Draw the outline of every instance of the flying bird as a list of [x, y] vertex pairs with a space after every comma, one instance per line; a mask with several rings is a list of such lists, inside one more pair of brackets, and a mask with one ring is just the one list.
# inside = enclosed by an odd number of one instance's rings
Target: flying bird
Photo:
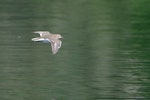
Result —
[[36, 31], [33, 33], [37, 33], [41, 36], [40, 37], [32, 38], [32, 41], [40, 42], [47, 43], [51, 43], [52, 53], [55, 54], [57, 53], [61, 46], [62, 42], [62, 41], [58, 39], [62, 38], [63, 37], [59, 34], [53, 34], [47, 31]]

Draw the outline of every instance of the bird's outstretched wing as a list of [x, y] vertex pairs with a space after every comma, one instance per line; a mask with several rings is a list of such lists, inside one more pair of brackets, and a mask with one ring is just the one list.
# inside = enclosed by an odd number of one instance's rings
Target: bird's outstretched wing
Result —
[[51, 40], [50, 43], [51, 43], [52, 51], [53, 54], [56, 54], [61, 46], [62, 43], [61, 40]]
[[36, 31], [33, 33], [37, 33], [41, 36], [40, 37], [46, 36], [52, 34], [50, 32], [46, 31]]
[[42, 37], [38, 37], [36, 38], [32, 38], [32, 41], [38, 42], [49, 43], [50, 42], [49, 39], [41, 38]]
[[32, 38], [32, 42], [33, 41], [39, 42], [44, 40], [44, 38], [38, 37], [34, 38]]

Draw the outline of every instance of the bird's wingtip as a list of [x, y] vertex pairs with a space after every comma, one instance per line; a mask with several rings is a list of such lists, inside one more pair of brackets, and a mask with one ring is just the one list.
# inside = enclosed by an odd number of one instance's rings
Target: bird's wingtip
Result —
[[50, 33], [49, 31], [34, 31], [33, 33], [45, 32], [49, 32]]
[[35, 31], [32, 33], [39, 33], [41, 31]]

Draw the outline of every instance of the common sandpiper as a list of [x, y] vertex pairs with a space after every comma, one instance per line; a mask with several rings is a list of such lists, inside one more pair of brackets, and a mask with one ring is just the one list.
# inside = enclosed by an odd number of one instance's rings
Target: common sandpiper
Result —
[[53, 34], [47, 31], [36, 31], [33, 33], [37, 33], [41, 36], [40, 37], [32, 38], [32, 41], [40, 42], [47, 43], [51, 43], [52, 53], [55, 54], [57, 53], [61, 46], [62, 42], [62, 41], [58, 39], [62, 38], [63, 37], [59, 34]]

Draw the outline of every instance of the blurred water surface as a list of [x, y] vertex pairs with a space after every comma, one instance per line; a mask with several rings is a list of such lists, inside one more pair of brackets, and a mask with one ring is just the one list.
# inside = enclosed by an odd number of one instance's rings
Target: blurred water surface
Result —
[[[38, 0], [34, 1], [28, 0], [23, 1], [5, 0], [0, 0], [0, 47], [1, 45], [0, 54], [0, 100], [104, 100], [118, 100], [122, 99], [127, 100], [131, 99], [134, 100], [141, 100], [150, 98], [150, 67], [150, 45], [149, 40], [150, 34], [150, 11], [149, 0], [81, 0]], [[50, 44], [36, 43], [31, 41], [31, 38], [38, 36], [37, 34], [33, 34], [33, 31], [44, 30], [60, 34], [64, 37], [62, 40], [63, 44], [59, 51], [56, 55], [52, 55]]]

